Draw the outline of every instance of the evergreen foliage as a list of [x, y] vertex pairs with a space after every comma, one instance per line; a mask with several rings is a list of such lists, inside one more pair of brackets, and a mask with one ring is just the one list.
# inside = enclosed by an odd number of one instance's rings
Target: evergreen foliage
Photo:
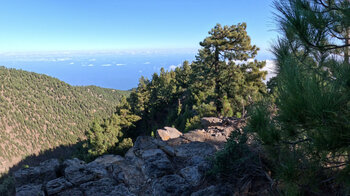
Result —
[[167, 71], [162, 68], [159, 74], [155, 73], [150, 80], [146, 79], [142, 77], [137, 88], [133, 91], [128, 99], [132, 112], [142, 118], [137, 124], [137, 129], [131, 134], [135, 136], [141, 134], [149, 134], [156, 129], [166, 125], [174, 126], [180, 130], [187, 130], [199, 128], [199, 118], [205, 116], [232, 116], [238, 114], [245, 114], [245, 107], [250, 104], [260, 99], [266, 91], [265, 85], [262, 81], [267, 73], [260, 70], [265, 66], [265, 62], [260, 62], [254, 59], [257, 53], [258, 49], [255, 45], [250, 45], [250, 39], [246, 31], [246, 23], [236, 25], [226, 26], [216, 25], [209, 33], [209, 37], [205, 38], [203, 42], [200, 43], [202, 47], [199, 51], [195, 61], [191, 63], [185, 61], [182, 66], [173, 70]]
[[113, 113], [117, 104], [123, 95], [128, 95], [128, 92], [120, 91], [92, 86], [80, 87], [82, 86], [72, 86], [49, 76], [18, 70], [0, 67], [0, 163], [2, 163], [0, 170], [2, 173], [7, 168], [13, 165], [12, 161], [19, 158], [62, 145], [68, 145], [77, 143], [80, 140], [86, 139], [85, 132], [89, 127], [91, 120], [98, 116], [105, 118]]
[[117, 111], [111, 117], [101, 120], [97, 120], [93, 121], [92, 126], [87, 133], [88, 141], [88, 152], [90, 156], [89, 158], [92, 159], [97, 156], [107, 153], [124, 154], [133, 144], [131, 138], [124, 137], [124, 132], [133, 127], [136, 121], [140, 120], [140, 117], [131, 113], [129, 104], [127, 102], [125, 97], [123, 97], [120, 104], [117, 107]]
[[278, 73], [276, 78], [270, 82], [271, 91], [275, 96], [275, 103], [261, 103], [253, 109], [248, 129], [256, 133], [266, 150], [273, 167], [274, 174], [286, 194], [291, 195], [323, 195], [332, 194], [347, 195], [350, 190], [350, 144], [350, 70], [348, 52], [350, 45], [347, 41], [349, 37], [348, 30], [350, 26], [350, 1], [288, 0], [275, 1], [276, 9], [280, 12], [279, 26], [284, 36], [278, 41], [273, 50], [275, 54]]

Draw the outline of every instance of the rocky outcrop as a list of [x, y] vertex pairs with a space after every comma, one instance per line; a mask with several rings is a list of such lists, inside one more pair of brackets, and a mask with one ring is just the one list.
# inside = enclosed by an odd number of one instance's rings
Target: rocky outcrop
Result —
[[156, 133], [156, 137], [159, 139], [160, 139], [164, 141], [168, 141], [166, 140], [177, 138], [181, 136], [183, 134], [175, 128], [169, 127], [165, 127], [162, 129], [158, 129]]
[[[209, 127], [203, 130], [195, 130], [185, 134], [178, 134], [175, 130], [167, 128], [161, 130], [169, 130], [163, 132], [158, 130], [158, 139], [146, 136], [141, 136], [137, 138], [133, 147], [122, 157], [118, 155], [105, 155], [100, 157], [89, 163], [76, 159], [72, 159], [66, 160], [61, 163], [55, 159], [49, 160], [36, 167], [24, 168], [14, 173], [14, 177], [16, 181], [16, 195], [36, 195], [60, 196], [77, 195], [91, 196], [100, 195], [121, 195], [125, 196], [140, 195], [160, 196], [167, 195], [232, 195], [233, 191], [223, 185], [212, 185], [205, 180], [205, 173], [211, 169], [210, 157], [222, 146], [229, 134], [223, 132], [233, 125], [223, 125], [224, 120], [221, 120], [221, 125], [218, 124], [219, 120], [210, 118], [203, 120], [204, 125]], [[166, 132], [168, 136], [161, 135]]]

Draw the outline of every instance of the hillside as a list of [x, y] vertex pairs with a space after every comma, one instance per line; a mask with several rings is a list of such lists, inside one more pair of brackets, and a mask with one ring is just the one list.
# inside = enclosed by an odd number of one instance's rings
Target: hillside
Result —
[[97, 116], [102, 117], [108, 116], [115, 111], [115, 107], [123, 95], [128, 95], [129, 92], [102, 88], [94, 86], [78, 87], [72, 86], [57, 79], [44, 75], [18, 70], [0, 67], [0, 173], [4, 171], [21, 160], [24, 156], [28, 155], [61, 145], [73, 144], [85, 138], [85, 131], [87, 130], [92, 119]]

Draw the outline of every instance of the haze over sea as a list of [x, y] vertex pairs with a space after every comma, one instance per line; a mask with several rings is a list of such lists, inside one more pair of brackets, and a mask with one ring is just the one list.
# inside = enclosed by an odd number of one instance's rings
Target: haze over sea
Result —
[[0, 65], [9, 68], [13, 68], [45, 74], [59, 79], [72, 85], [94, 85], [102, 87], [124, 90], [128, 90], [137, 86], [139, 78], [143, 76], [151, 79], [153, 72], [159, 72], [162, 66], [166, 70], [174, 69], [182, 64], [184, 60], [194, 61], [196, 50], [167, 51], [159, 50], [145, 51], [110, 51], [60, 52], [4, 53], [0, 53]]
[[[114, 51], [70, 51], [48, 52], [25, 52], [21, 53], [17, 52], [13, 53], [9, 52], [0, 53], [0, 66], [4, 66], [8, 68], [14, 68], [48, 75], [59, 79], [72, 85], [84, 86], [89, 85], [94, 85], [102, 87], [123, 90], [129, 90], [137, 86], [139, 78], [143, 76], [150, 79], [153, 73], [158, 73], [162, 67], [166, 70], [170, 70], [182, 65], [185, 60], [190, 62], [194, 60], [198, 49], [160, 50], [136, 50]], [[258, 60], [266, 60], [266, 56], [260, 55]]]

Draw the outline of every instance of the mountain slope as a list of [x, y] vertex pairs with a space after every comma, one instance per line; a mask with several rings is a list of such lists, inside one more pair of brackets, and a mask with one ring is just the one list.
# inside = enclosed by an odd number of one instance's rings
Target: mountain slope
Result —
[[21, 160], [24, 156], [61, 145], [73, 144], [85, 138], [85, 133], [91, 120], [97, 116], [104, 117], [108, 116], [114, 111], [116, 106], [122, 95], [128, 95], [129, 91], [120, 91], [109, 89], [105, 89], [94, 86], [78, 87], [72, 86], [57, 79], [45, 75], [2, 67], [0, 67], [0, 173]]

